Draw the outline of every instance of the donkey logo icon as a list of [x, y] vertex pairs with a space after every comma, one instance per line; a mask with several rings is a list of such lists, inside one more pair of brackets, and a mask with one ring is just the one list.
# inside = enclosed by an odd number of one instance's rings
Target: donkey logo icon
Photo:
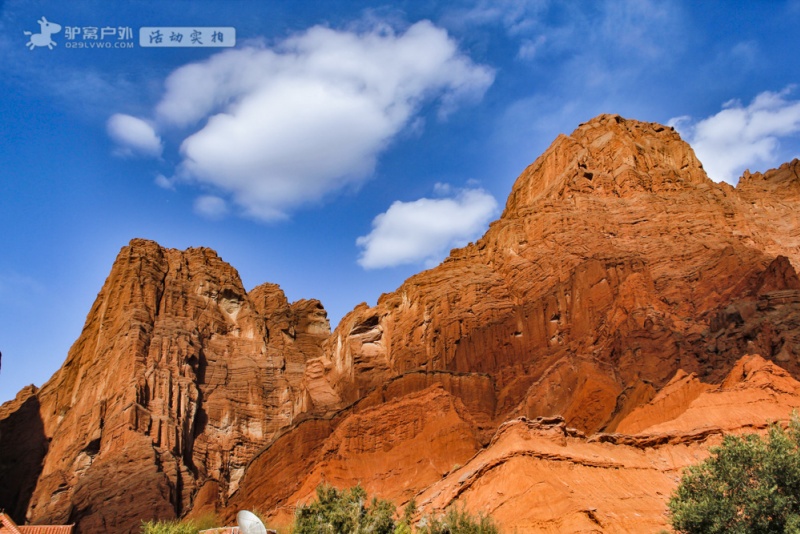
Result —
[[29, 31], [24, 31], [24, 35], [30, 35], [30, 40], [26, 45], [32, 50], [37, 47], [48, 47], [51, 51], [57, 44], [51, 39], [51, 35], [57, 33], [62, 29], [61, 25], [47, 21], [44, 15], [41, 20], [37, 21], [40, 26], [40, 33], [33, 34]]

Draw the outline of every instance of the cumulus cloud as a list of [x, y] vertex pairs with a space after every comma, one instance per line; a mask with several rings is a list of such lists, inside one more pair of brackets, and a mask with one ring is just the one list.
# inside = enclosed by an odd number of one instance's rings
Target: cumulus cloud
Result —
[[107, 130], [109, 135], [118, 145], [117, 154], [126, 156], [137, 155], [159, 157], [162, 152], [162, 142], [152, 126], [147, 122], [139, 118], [124, 114], [114, 114], [107, 120]]
[[800, 132], [800, 101], [788, 99], [793, 87], [779, 92], [765, 91], [756, 96], [750, 104], [746, 106], [736, 99], [724, 104], [722, 110], [716, 114], [698, 121], [686, 116], [671, 118], [668, 124], [675, 127], [692, 146], [710, 177], [717, 181], [724, 181], [735, 185], [743, 170], [749, 167], [778, 164], [776, 160], [781, 138]]
[[199, 215], [206, 218], [214, 220], [223, 218], [227, 214], [228, 210], [226, 201], [219, 197], [211, 195], [204, 195], [197, 198], [194, 203], [194, 211]]
[[[356, 244], [363, 249], [357, 261], [365, 269], [385, 268], [404, 264], [423, 262], [430, 266], [441, 260], [451, 248], [465, 245], [484, 231], [490, 221], [497, 213], [498, 205], [493, 196], [481, 189], [463, 189], [451, 198], [423, 198], [410, 202], [395, 201], [387, 211], [375, 217], [372, 223], [372, 230], [368, 235], [357, 238]], [[437, 192], [451, 191], [441, 184], [437, 184]]]
[[251, 47], [221, 52], [202, 62], [187, 65], [174, 71], [165, 81], [166, 92], [154, 111], [157, 121], [165, 127], [197, 129], [179, 147], [183, 158], [175, 177], [183, 182], [200, 183], [226, 195], [249, 216], [264, 220], [280, 219], [298, 205], [318, 201], [333, 191], [357, 186], [373, 172], [378, 156], [401, 130], [414, 124], [422, 104], [437, 100], [440, 119], [463, 103], [480, 99], [495, 77], [493, 71], [462, 54], [447, 32], [424, 20], [399, 33], [382, 24], [365, 31], [339, 31], [317, 25], [270, 48]]

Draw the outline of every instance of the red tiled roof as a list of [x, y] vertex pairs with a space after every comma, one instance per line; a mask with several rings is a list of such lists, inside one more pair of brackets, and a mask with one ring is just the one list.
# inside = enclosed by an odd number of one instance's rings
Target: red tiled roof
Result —
[[73, 534], [74, 525], [62, 526], [36, 525], [17, 526], [11, 518], [4, 513], [0, 512], [0, 534]]
[[73, 532], [74, 525], [61, 526], [39, 525], [26, 525], [24, 526], [18, 526], [17, 528], [20, 534], [72, 534]]
[[0, 534], [20, 534], [17, 526], [10, 517], [9, 517], [4, 513], [0, 513]]

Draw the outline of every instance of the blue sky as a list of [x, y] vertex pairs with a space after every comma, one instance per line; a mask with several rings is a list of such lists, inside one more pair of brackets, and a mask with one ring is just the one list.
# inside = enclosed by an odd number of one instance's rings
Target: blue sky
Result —
[[[149, 238], [169, 247], [209, 246], [239, 270], [247, 290], [263, 282], [280, 283], [290, 300], [319, 298], [334, 324], [359, 302], [374, 304], [380, 294], [394, 290], [405, 278], [440, 261], [450, 249], [476, 239], [499, 214], [516, 176], [556, 138], [602, 112], [675, 125], [693, 145], [713, 179], [734, 182], [745, 168], [764, 171], [800, 155], [800, 36], [800, 1], [688, 1], [610, 0], [578, 2], [548, 0], [373, 3], [330, 1], [73, 2], [0, 0], [0, 349], [3, 353], [0, 402], [11, 398], [26, 384], [42, 385], [63, 362], [120, 248], [134, 237]], [[141, 47], [140, 27], [235, 28], [235, 47]], [[38, 22], [43, 18], [62, 27], [48, 38]], [[91, 40], [91, 28], [106, 29], [103, 39]]]

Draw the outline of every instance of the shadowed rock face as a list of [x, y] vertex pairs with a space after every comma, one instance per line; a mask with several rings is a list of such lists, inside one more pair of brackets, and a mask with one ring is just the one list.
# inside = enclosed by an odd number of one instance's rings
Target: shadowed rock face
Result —
[[[620, 430], [630, 434], [675, 418], [691, 402], [725, 381], [743, 355], [758, 353], [787, 370], [786, 380], [800, 376], [800, 286], [795, 267], [800, 264], [800, 184], [797, 160], [762, 175], [746, 173], [737, 187], [710, 182], [693, 152], [671, 128], [604, 114], [559, 137], [516, 181], [503, 214], [476, 243], [455, 250], [440, 266], [412, 277], [372, 307], [363, 303], [346, 316], [332, 334], [319, 301], [288, 302], [278, 286], [267, 283], [246, 293], [235, 270], [207, 249], [171, 250], [140, 239], [123, 248], [63, 367], [37, 392], [31, 393], [41, 427], [29, 431], [50, 444], [40, 463], [31, 462], [25, 476], [37, 481], [31, 493], [1, 497], [36, 523], [77, 521], [80, 532], [136, 532], [141, 519], [217, 511], [230, 520], [238, 508], [256, 508], [286, 522], [294, 505], [308, 498], [321, 480], [348, 486], [361, 482], [372, 493], [401, 502], [419, 494], [431, 511], [459, 499], [498, 513], [505, 526], [531, 528], [540, 520], [515, 510], [512, 499], [479, 492], [510, 474], [527, 473], [519, 487], [562, 475], [524, 462], [540, 457], [541, 432], [568, 448], [622, 446], [618, 438], [586, 444], [582, 435]], [[532, 451], [495, 464], [509, 473], [494, 479], [499, 470], [460, 471], [487, 451], [497, 450], [513, 426], [515, 447]], [[608, 529], [616, 525], [581, 499], [569, 500], [569, 526]], [[661, 513], [671, 482], [653, 479], [657, 490], [636, 513]], [[6, 404], [0, 412], [0, 430], [22, 407]], [[660, 471], [672, 477], [692, 459], [682, 457]], [[793, 403], [784, 395], [773, 403], [776, 415]], [[637, 471], [642, 459], [608, 463]], [[719, 431], [764, 425], [748, 419]], [[555, 417], [535, 428], [519, 421]], [[542, 530], [564, 528], [543, 517]], [[725, 402], [738, 403], [736, 387]], [[703, 457], [705, 440], [691, 458]], [[779, 374], [760, 373], [769, 382]]]
[[15, 522], [23, 523], [30, 498], [34, 490], [48, 446], [39, 412], [39, 402], [36, 394], [38, 390], [32, 385], [20, 390], [15, 399], [0, 406], [0, 480], [5, 481], [0, 487], [0, 508], [10, 515]]

